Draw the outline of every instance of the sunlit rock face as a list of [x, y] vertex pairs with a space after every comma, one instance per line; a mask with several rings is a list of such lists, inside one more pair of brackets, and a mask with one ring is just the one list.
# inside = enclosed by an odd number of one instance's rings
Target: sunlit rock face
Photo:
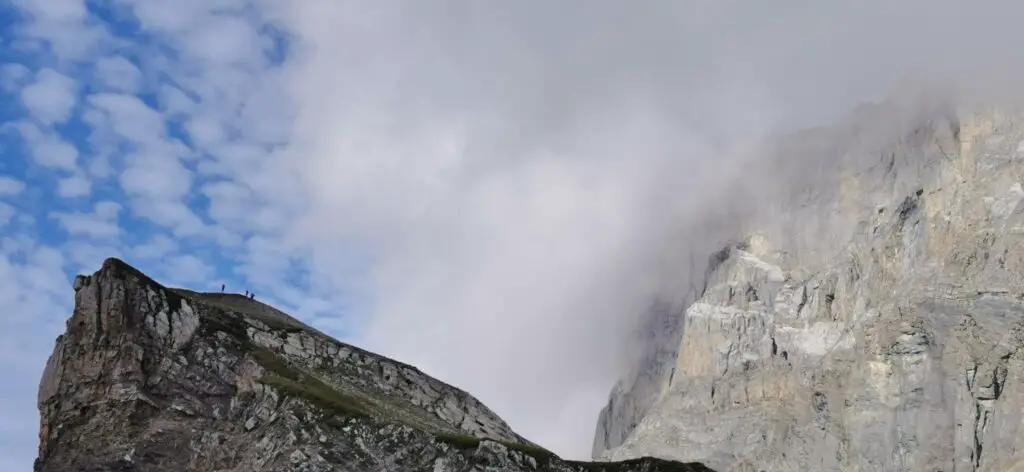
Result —
[[707, 467], [649, 458], [602, 464], [565, 461], [514, 433], [500, 417], [467, 393], [430, 377], [413, 367], [340, 342], [271, 307], [239, 295], [201, 293], [164, 287], [122, 261], [110, 258], [96, 274], [75, 278], [75, 309], [46, 366], [39, 390], [40, 448], [34, 469], [38, 472], [86, 472], [421, 471], [531, 471], [706, 472]]
[[645, 455], [704, 463], [716, 470], [815, 471], [1024, 471], [1024, 199], [1024, 114], [989, 108], [968, 112], [933, 106], [890, 119], [892, 111], [882, 106], [863, 111], [836, 127], [809, 131], [785, 139], [771, 165], [781, 166], [776, 175], [799, 176], [785, 160], [800, 161], [812, 178], [788, 180], [789, 190], [773, 191], [772, 199], [739, 242], [729, 243], [711, 258], [704, 290], [678, 313], [676, 335], [651, 338], [647, 351], [662, 354], [644, 356], [633, 374], [619, 382], [599, 419], [594, 457], [620, 459]]

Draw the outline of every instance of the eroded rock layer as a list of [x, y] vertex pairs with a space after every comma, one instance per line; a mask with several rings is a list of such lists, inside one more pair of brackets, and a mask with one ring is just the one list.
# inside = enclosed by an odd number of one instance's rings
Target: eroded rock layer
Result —
[[791, 179], [791, 193], [778, 192], [775, 210], [766, 210], [750, 237], [726, 247], [713, 259], [702, 294], [679, 313], [680, 336], [668, 337], [657, 351], [670, 354], [643, 359], [636, 371], [659, 373], [640, 389], [635, 375], [620, 382], [600, 419], [594, 455], [618, 459], [643, 455], [702, 462], [721, 471], [999, 471], [1024, 470], [1024, 151], [1024, 115], [992, 109], [968, 113], [935, 108], [904, 115], [900, 122], [884, 121], [888, 109], [868, 111], [835, 128], [811, 131], [791, 139], [778, 161], [803, 159], [801, 165], [827, 172], [804, 189]]
[[40, 386], [38, 403], [41, 415], [40, 447], [36, 472], [167, 471], [433, 471], [709, 471], [706, 467], [647, 458], [617, 463], [585, 463], [565, 461], [514, 433], [502, 419], [467, 393], [428, 376], [415, 368], [337, 341], [262, 303], [233, 294], [206, 294], [166, 288], [119, 260], [109, 259], [96, 274], [75, 279], [75, 311], [48, 362]]

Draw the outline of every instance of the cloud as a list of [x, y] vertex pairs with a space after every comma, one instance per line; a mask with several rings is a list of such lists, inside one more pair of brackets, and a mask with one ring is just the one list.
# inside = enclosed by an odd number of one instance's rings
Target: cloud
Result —
[[136, 195], [157, 200], [168, 200], [183, 197], [189, 193], [192, 183], [192, 172], [182, 165], [173, 154], [148, 153], [144, 154], [136, 154], [129, 156], [129, 163], [120, 176], [120, 184], [128, 195]]
[[39, 121], [46, 125], [50, 125], [66, 121], [77, 101], [77, 85], [76, 81], [52, 69], [47, 68], [41, 70], [36, 73], [34, 82], [24, 87], [21, 92], [21, 98], [24, 105]]
[[[1024, 7], [1010, 1], [984, 1], [965, 8], [958, 2], [728, 2], [702, 0], [677, 2], [588, 2], [586, 11], [562, 2], [520, 2], [484, 6], [471, 2], [418, 3], [290, 2], [278, 14], [296, 40], [283, 67], [295, 114], [284, 157], [299, 175], [308, 209], [291, 227], [290, 239], [316, 256], [306, 261], [318, 278], [367, 292], [366, 329], [356, 340], [370, 348], [407, 360], [478, 395], [525, 435], [573, 458], [588, 456], [597, 413], [623, 366], [631, 324], [657, 293], [676, 298], [688, 285], [688, 254], [702, 258], [733, 229], [708, 224], [741, 225], [739, 216], [758, 212], [760, 189], [788, 185], [769, 169], [755, 178], [746, 172], [763, 157], [756, 146], [765, 135], [833, 121], [860, 102], [882, 98], [902, 83], [966, 93], [989, 89], [992, 77], [1021, 79], [1024, 57], [1018, 52], [997, 52], [992, 44], [1018, 44], [1024, 36], [1014, 24]], [[334, 274], [356, 251], [373, 261], [364, 284], [353, 285]], [[749, 194], [737, 191], [752, 179]]]
[[89, 196], [91, 189], [91, 182], [83, 173], [77, 173], [69, 177], [62, 179], [58, 182], [57, 194], [62, 197], [67, 198], [84, 197]]
[[75, 265], [70, 266], [72, 273], [79, 274], [90, 274], [97, 270], [108, 257], [124, 257], [118, 245], [105, 242], [88, 241], [73, 239], [60, 249], [66, 256], [69, 262]]
[[88, 116], [89, 124], [97, 129], [110, 130], [118, 138], [145, 148], [161, 148], [174, 143], [167, 143], [166, 122], [159, 112], [151, 108], [135, 95], [112, 93], [98, 93], [88, 96], [86, 100], [91, 107], [92, 112]]
[[138, 217], [145, 218], [174, 231], [176, 235], [183, 237], [198, 236], [208, 231], [199, 215], [183, 201], [193, 189], [194, 174], [182, 161], [193, 158], [193, 151], [178, 139], [170, 136], [166, 119], [159, 111], [151, 107], [136, 96], [127, 94], [97, 93], [86, 98], [89, 108], [85, 120], [93, 130], [93, 141], [100, 147], [130, 149], [121, 155], [118, 182], [125, 195], [130, 198], [132, 212]]
[[215, 146], [224, 142], [226, 138], [227, 133], [223, 126], [222, 121], [216, 117], [193, 115], [189, 120], [186, 125], [191, 140], [199, 147], [205, 149]]
[[0, 229], [2, 229], [8, 225], [16, 213], [13, 207], [6, 203], [0, 202]]
[[193, 255], [187, 254], [179, 255], [173, 256], [165, 260], [165, 264], [163, 271], [170, 282], [178, 285], [211, 289], [220, 280], [213, 280], [214, 270], [201, 259]]
[[96, 51], [108, 37], [104, 27], [93, 21], [85, 0], [13, 0], [13, 5], [26, 15], [28, 21], [22, 26], [25, 38], [43, 42], [48, 45], [58, 60], [77, 60], [85, 58]]
[[10, 196], [17, 195], [24, 191], [26, 186], [25, 183], [17, 179], [11, 177], [0, 175], [0, 196]]
[[[802, 126], [827, 123], [864, 100], [878, 98], [900, 84], [973, 94], [1014, 90], [1024, 70], [1024, 52], [994, 46], [1020, 43], [1024, 35], [1014, 23], [1024, 8], [1008, 1], [982, 0], [966, 8], [955, 2], [739, 2], [700, 0], [630, 4], [595, 0], [584, 10], [564, 2], [515, 2], [488, 6], [460, 0], [427, 5], [418, 2], [129, 0], [101, 3], [117, 21], [107, 22], [83, 0], [15, 0], [21, 14], [14, 52], [30, 53], [40, 64], [2, 66], [1, 89], [29, 113], [7, 124], [22, 135], [32, 164], [59, 171], [58, 179], [40, 179], [31, 166], [18, 183], [0, 181], [0, 252], [0, 301], [22, 316], [4, 320], [1, 332], [31, 332], [0, 350], [0, 372], [36, 377], [69, 304], [68, 274], [95, 269], [103, 257], [122, 253], [170, 283], [215, 289], [221, 282], [259, 292], [259, 296], [364, 347], [400, 358], [476, 394], [526, 436], [570, 458], [588, 456], [596, 417], [610, 387], [630, 361], [629, 333], [654, 296], [676, 297], [693, 275], [688, 255], [702, 257], [749, 215], [758, 213], [762, 192], [791, 183], [769, 170], [755, 172], [762, 136]], [[12, 470], [29, 467], [33, 434], [2, 431], [3, 457], [21, 457]], [[30, 406], [35, 383], [0, 397]], [[37, 426], [34, 415], [23, 414], [10, 420], [28, 432]]]
[[[181, 238], [202, 236], [210, 231], [195, 211], [182, 201], [178, 201], [167, 199], [151, 198], [144, 195], [131, 200], [131, 208], [133, 215], [137, 218], [148, 220], [169, 230], [177, 237]], [[121, 179], [123, 185], [126, 181], [133, 182], [129, 185], [143, 185], [144, 180], [132, 180], [130, 175]], [[157, 174], [150, 174], [154, 178]]]
[[115, 239], [122, 233], [117, 221], [118, 215], [122, 206], [114, 202], [105, 201], [95, 204], [93, 213], [67, 213], [55, 212], [50, 214], [51, 218], [57, 220], [61, 227], [70, 234], [102, 239]]
[[20, 380], [6, 383], [0, 389], [0, 413], [5, 418], [4, 427], [0, 429], [0, 442], [3, 446], [4, 454], [0, 455], [0, 470], [22, 470], [32, 463], [37, 444], [36, 435], [29, 434], [38, 424], [38, 415], [33, 405], [38, 382], [30, 379], [40, 379], [46, 359], [53, 347], [56, 334], [62, 332], [65, 313], [70, 313], [69, 282], [63, 271], [65, 260], [57, 249], [40, 245], [28, 238], [6, 236], [0, 239], [0, 281], [0, 301], [9, 311], [9, 316], [0, 317], [0, 370], [7, 378]]
[[100, 59], [96, 64], [96, 75], [99, 81], [106, 86], [115, 91], [127, 93], [133, 93], [137, 92], [143, 79], [142, 74], [138, 67], [130, 61], [122, 56], [108, 56]]
[[42, 166], [67, 171], [74, 171], [79, 157], [79, 151], [75, 146], [65, 140], [57, 133], [49, 129], [42, 129], [32, 124], [23, 122], [10, 125], [19, 131], [29, 148], [29, 152], [35, 163]]
[[174, 117], [188, 115], [195, 109], [196, 103], [179, 88], [165, 84], [160, 87], [159, 96], [159, 101], [161, 108], [167, 116]]
[[29, 68], [21, 64], [15, 63], [8, 63], [0, 65], [0, 89], [9, 92], [20, 90], [28, 80], [32, 78], [32, 73]]
[[162, 234], [154, 235], [148, 242], [137, 245], [130, 249], [130, 253], [133, 257], [141, 260], [160, 259], [178, 249], [178, 245], [174, 240], [167, 236]]

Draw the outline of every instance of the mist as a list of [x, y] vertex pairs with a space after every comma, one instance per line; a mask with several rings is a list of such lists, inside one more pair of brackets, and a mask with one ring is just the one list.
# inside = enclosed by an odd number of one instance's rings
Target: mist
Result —
[[[302, 1], [278, 4], [279, 19], [293, 36], [292, 57], [281, 72], [297, 107], [286, 155], [292, 185], [305, 190], [300, 223], [288, 231], [291, 244], [309, 256], [318, 282], [352, 294], [356, 344], [398, 358], [475, 394], [525, 436], [570, 459], [589, 457], [596, 417], [613, 383], [630, 367], [630, 335], [639, 316], [656, 296], [675, 297], [685, 292], [700, 263], [724, 235], [741, 231], [746, 217], [761, 210], [761, 191], [797, 184], [763, 164], [765, 139], [804, 127], [830, 124], [863, 102], [926, 90], [942, 90], [943, 97], [1013, 97], [1024, 67], [1023, 3], [1008, 1], [688, 1], [598, 2], [411, 2]], [[821, 156], [794, 154], [785, 159], [822, 167]]]

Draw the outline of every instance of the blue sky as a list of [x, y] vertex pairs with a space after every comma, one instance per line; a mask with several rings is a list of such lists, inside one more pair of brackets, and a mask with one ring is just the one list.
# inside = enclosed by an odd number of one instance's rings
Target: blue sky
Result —
[[[515, 62], [494, 64], [489, 55], [468, 51], [441, 14], [426, 29], [411, 27], [424, 12], [414, 2], [391, 8], [348, 2], [253, 0], [13, 0], [0, 7], [0, 301], [8, 309], [0, 321], [0, 374], [20, 380], [0, 385], [0, 471], [27, 470], [35, 456], [38, 423], [35, 401], [39, 375], [72, 308], [74, 274], [95, 272], [106, 257], [118, 256], [167, 284], [203, 290], [246, 290], [332, 334], [415, 365], [475, 393], [523, 432], [569, 455], [586, 456], [596, 410], [602, 405], [614, 374], [613, 325], [591, 328], [583, 345], [563, 338], [586, 317], [610, 316], [632, 309], [621, 301], [588, 295], [608, 283], [601, 279], [629, 235], [620, 211], [632, 203], [633, 181], [621, 179], [621, 165], [611, 158], [586, 173], [572, 155], [554, 159], [564, 123], [545, 125], [550, 91], [519, 89], [518, 83], [542, 85], [549, 66]], [[507, 48], [502, 38], [484, 31], [484, 41]], [[538, 322], [551, 327], [539, 334]]]
[[[648, 264], [664, 233], [663, 218], [650, 219], [659, 191], [676, 174], [670, 155], [698, 143], [679, 139], [659, 110], [677, 78], [651, 83], [662, 63], [634, 53], [656, 38], [646, 25], [615, 59], [589, 41], [595, 32], [615, 30], [617, 7], [606, 3], [590, 24], [575, 30], [560, 27], [568, 11], [556, 12], [558, 20], [534, 25], [540, 3], [492, 10], [455, 0], [437, 9], [415, 1], [388, 3], [324, 0], [13, 0], [0, 7], [0, 299], [10, 315], [0, 318], [0, 374], [20, 380], [0, 385], [0, 470], [26, 470], [35, 455], [38, 422], [34, 404], [39, 375], [71, 309], [73, 275], [94, 272], [106, 257], [119, 256], [166, 284], [211, 290], [246, 290], [336, 336], [409, 363], [473, 393], [525, 435], [569, 457], [588, 457], [595, 418], [620, 370], [629, 317], [648, 304], [651, 281]], [[609, 75], [606, 64], [630, 64]]]
[[119, 256], [168, 284], [208, 290], [253, 290], [261, 300], [276, 304], [311, 321], [328, 312], [333, 323], [316, 323], [339, 337], [354, 333], [339, 323], [345, 309], [337, 289], [319, 298], [300, 259], [301, 251], [286, 251], [280, 241], [292, 202], [274, 195], [273, 169], [266, 167], [267, 156], [282, 146], [288, 127], [287, 100], [277, 98], [284, 90], [273, 79], [288, 54], [288, 39], [254, 5], [243, 2], [155, 2], [46, 0], [18, 0], [0, 7], [0, 281], [0, 300], [6, 309], [0, 324], [0, 371], [11, 380], [0, 385], [0, 471], [28, 470], [35, 453], [37, 420], [33, 401], [40, 371], [72, 307], [71, 280], [75, 274], [95, 272], [106, 257]]

